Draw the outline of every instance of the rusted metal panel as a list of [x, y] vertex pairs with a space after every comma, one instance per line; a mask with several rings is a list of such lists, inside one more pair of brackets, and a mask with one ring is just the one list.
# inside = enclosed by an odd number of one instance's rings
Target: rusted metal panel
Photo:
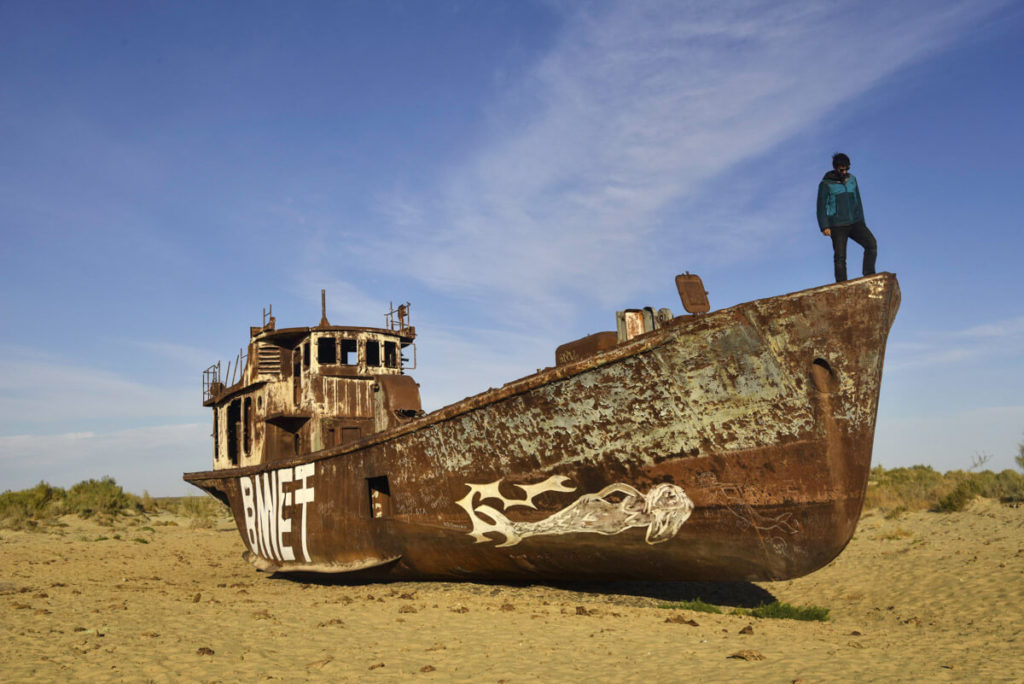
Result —
[[[749, 303], [695, 317], [678, 318], [612, 348], [537, 373], [343, 445], [244, 467], [222, 467], [184, 477], [228, 502], [253, 559], [262, 569], [351, 573], [352, 578], [547, 579], [765, 580], [795, 577], [825, 565], [847, 544], [859, 517], [868, 475], [886, 338], [900, 300], [896, 277], [886, 273]], [[387, 488], [387, 511], [375, 503], [383, 486]]]
[[582, 359], [612, 348], [618, 343], [618, 334], [613, 331], [605, 331], [592, 334], [574, 341], [560, 345], [556, 350], [556, 365], [562, 365]]
[[676, 276], [675, 281], [677, 289], [685, 310], [692, 314], [702, 314], [710, 311], [710, 304], [700, 276], [688, 272]]
[[617, 341], [622, 342], [627, 341], [654, 329], [654, 315], [653, 310], [649, 309], [628, 309], [617, 313]]
[[383, 431], [406, 422], [422, 414], [419, 390], [419, 385], [409, 376], [384, 375], [377, 376], [374, 386], [375, 397], [374, 408], [375, 427], [377, 431]]
[[373, 418], [373, 386], [374, 382], [372, 378], [322, 378], [323, 398], [319, 402], [319, 410], [325, 415], [340, 415], [367, 418]]

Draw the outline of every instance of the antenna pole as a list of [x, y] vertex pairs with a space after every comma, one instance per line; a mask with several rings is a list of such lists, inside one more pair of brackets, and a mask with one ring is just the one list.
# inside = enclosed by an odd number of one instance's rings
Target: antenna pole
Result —
[[322, 311], [322, 317], [320, 322], [319, 327], [329, 327], [330, 324], [326, 316], [326, 298], [325, 289], [321, 289]]

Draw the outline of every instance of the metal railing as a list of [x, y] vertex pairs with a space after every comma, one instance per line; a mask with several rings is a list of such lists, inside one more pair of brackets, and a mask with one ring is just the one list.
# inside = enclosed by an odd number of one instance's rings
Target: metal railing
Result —
[[228, 388], [233, 386], [244, 378], [244, 369], [247, 362], [247, 353], [244, 347], [239, 350], [233, 362], [229, 362], [226, 370], [223, 375], [220, 361], [204, 370], [202, 376], [203, 400], [205, 402], [215, 398]]

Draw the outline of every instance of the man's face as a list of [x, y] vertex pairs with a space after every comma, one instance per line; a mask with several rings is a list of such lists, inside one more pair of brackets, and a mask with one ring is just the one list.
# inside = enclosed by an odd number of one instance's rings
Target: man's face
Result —
[[849, 172], [849, 165], [838, 165], [833, 168], [839, 173], [841, 177], [845, 177]]

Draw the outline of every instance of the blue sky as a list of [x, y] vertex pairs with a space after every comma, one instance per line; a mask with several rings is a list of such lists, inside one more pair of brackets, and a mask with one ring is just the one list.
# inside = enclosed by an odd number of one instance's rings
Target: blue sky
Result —
[[[1010, 468], [1024, 433], [1024, 304], [1021, 300], [1018, 160], [1024, 158], [1020, 114], [1024, 101], [1024, 3], [935, 0], [927, 2], [362, 2], [326, 3], [0, 2], [0, 490], [111, 475], [133, 492], [189, 494], [180, 473], [210, 467], [210, 410], [201, 408], [200, 371], [213, 362], [232, 359], [269, 303], [282, 326], [311, 325], [319, 321], [319, 290], [328, 289], [328, 316], [334, 324], [381, 325], [389, 302], [410, 301], [419, 336], [417, 378], [428, 411], [552, 364], [556, 345], [613, 326], [616, 309], [648, 305], [680, 309], [671, 278], [685, 269], [702, 275], [715, 308], [831, 282], [831, 249], [813, 218], [816, 187], [835, 150], [848, 152], [861, 186], [868, 223], [880, 242], [879, 268], [899, 274], [904, 301], [890, 338], [875, 444], [875, 463], [960, 468], [987, 454], [991, 469]], [[851, 273], [857, 273], [860, 249], [852, 245]]]

